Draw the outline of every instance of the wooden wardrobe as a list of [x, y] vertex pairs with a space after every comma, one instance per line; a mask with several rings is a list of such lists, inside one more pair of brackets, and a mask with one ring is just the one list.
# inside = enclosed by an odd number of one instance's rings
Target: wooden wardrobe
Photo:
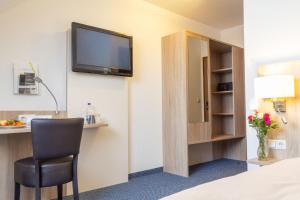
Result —
[[[244, 56], [243, 49], [235, 46], [218, 41], [187, 31], [183, 31], [162, 38], [162, 76], [163, 88], [162, 92], [163, 100], [163, 137], [164, 171], [170, 173], [186, 177], [189, 176], [189, 166], [218, 159], [225, 158], [239, 160], [246, 160], [246, 136], [244, 78]], [[232, 81], [232, 89], [222, 90], [218, 89], [220, 83], [227, 83]]]

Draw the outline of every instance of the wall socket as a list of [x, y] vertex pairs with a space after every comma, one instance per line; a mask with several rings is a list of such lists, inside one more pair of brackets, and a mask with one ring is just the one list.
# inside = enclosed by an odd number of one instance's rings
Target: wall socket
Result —
[[268, 142], [268, 144], [269, 148], [279, 150], [285, 150], [287, 148], [286, 145], [286, 140], [273, 140], [269, 139]]

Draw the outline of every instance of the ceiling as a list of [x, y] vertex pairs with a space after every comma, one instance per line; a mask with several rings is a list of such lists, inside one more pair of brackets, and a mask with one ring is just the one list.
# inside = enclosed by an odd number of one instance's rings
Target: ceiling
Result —
[[225, 29], [243, 24], [243, 0], [145, 0], [160, 7], [171, 11], [183, 16], [190, 18], [207, 25], [220, 29]]
[[[183, 16], [193, 19], [207, 25], [220, 29], [224, 29], [244, 24], [243, 23], [243, 0], [144, 0], [153, 4], [176, 13]], [[0, 12], [16, 4], [21, 1], [26, 1], [24, 0], [0, 0]]]

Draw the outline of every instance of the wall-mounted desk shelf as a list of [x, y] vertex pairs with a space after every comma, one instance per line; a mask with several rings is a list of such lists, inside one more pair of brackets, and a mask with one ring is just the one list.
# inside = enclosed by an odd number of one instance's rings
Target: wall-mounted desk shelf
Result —
[[17, 133], [30, 133], [31, 131], [31, 129], [26, 127], [27, 128], [12, 128], [8, 129], [2, 128], [0, 130], [0, 135], [14, 134]]
[[[27, 127], [23, 128], [19, 128], [7, 129], [1, 128], [0, 131], [0, 135], [14, 134], [19, 133], [29, 133], [31, 132], [31, 128], [30, 127]], [[98, 123], [89, 125], [84, 125], [83, 129], [94, 129], [102, 127], [104, 127], [108, 126], [108, 123], [104, 122], [102, 122]]]
[[84, 125], [84, 129], [93, 129], [97, 128], [104, 127], [108, 126], [108, 123], [104, 122], [98, 122], [100, 123], [90, 124], [86, 124]]

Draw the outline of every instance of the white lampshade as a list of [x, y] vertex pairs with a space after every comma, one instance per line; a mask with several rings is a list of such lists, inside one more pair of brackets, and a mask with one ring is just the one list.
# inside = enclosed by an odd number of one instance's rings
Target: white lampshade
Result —
[[273, 75], [271, 76], [267, 76], [255, 78], [255, 83], [254, 87], [255, 91], [255, 97], [258, 98], [262, 99], [267, 98], [279, 98], [294, 97], [295, 95], [294, 76], [290, 75]]

